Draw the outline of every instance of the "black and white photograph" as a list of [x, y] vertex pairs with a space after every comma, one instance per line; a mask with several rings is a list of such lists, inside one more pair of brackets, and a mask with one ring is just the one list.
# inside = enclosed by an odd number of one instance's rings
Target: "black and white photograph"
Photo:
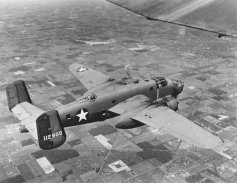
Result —
[[0, 183], [177, 183], [237, 183], [237, 0], [0, 0]]

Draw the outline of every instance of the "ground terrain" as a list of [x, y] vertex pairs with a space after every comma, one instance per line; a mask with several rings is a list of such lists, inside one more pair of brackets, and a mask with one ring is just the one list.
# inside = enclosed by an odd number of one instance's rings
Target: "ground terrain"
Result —
[[[20, 2], [7, 1], [0, 1], [0, 112], [0, 183], [21, 182], [92, 182], [100, 183], [125, 182], [228, 182], [236, 183], [237, 179], [237, 123], [236, 119], [237, 99], [237, 40], [230, 38], [218, 38], [213, 34], [153, 21], [149, 21], [142, 17], [122, 9], [102, 0], [85, 2], [75, 0], [45, 1], [29, 1], [25, 0]], [[124, 74], [123, 67], [130, 63], [131, 74], [141, 79], [148, 77], [159, 76], [181, 79], [186, 83], [183, 93], [179, 96], [180, 104], [179, 112], [204, 128], [224, 139], [225, 146], [223, 155], [211, 150], [203, 150], [184, 143], [176, 150], [178, 141], [171, 136], [161, 134], [147, 126], [129, 130], [119, 130], [114, 127], [117, 118], [82, 126], [66, 128], [67, 138], [66, 143], [60, 148], [49, 151], [42, 151], [34, 142], [31, 135], [27, 133], [20, 134], [18, 130], [18, 122], [8, 110], [5, 89], [6, 85], [14, 80], [21, 79], [25, 80], [31, 96], [37, 106], [45, 110], [54, 108], [73, 101], [82, 95], [86, 90], [76, 78], [67, 69], [70, 64], [76, 62], [81, 63], [116, 78], [121, 78]], [[47, 174], [40, 166], [37, 160], [45, 156], [55, 170]], [[96, 139], [102, 135], [107, 139], [112, 148], [106, 147]]]

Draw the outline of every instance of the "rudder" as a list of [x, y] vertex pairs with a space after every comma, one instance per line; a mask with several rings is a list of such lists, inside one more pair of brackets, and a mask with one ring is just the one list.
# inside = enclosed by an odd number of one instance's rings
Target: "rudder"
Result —
[[36, 120], [36, 124], [38, 136], [38, 140], [40, 148], [46, 150], [48, 150], [59, 147], [60, 146], [64, 143], [66, 139], [66, 135], [60, 118], [57, 110], [52, 110], [47, 112], [46, 112], [39, 116]]
[[22, 80], [18, 80], [9, 84], [6, 88], [6, 92], [8, 103], [9, 108], [10, 112], [17, 104], [24, 102], [27, 102], [32, 103], [31, 99], [28, 92], [24, 81]]

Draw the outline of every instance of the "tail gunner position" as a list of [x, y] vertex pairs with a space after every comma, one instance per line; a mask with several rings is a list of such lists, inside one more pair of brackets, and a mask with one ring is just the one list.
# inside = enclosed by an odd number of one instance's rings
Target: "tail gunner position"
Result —
[[82, 97], [73, 102], [50, 111], [46, 112], [35, 106], [32, 102], [28, 92], [24, 81], [20, 80], [14, 82], [8, 85], [6, 90], [9, 108], [12, 113], [20, 120], [22, 125], [26, 127], [42, 149], [47, 150], [59, 147], [66, 141], [66, 135], [64, 129], [66, 127], [84, 124], [103, 120], [117, 116], [121, 118], [115, 126], [122, 129], [133, 128], [146, 124], [155, 128], [164, 133], [167, 133], [188, 143], [204, 148], [214, 148], [222, 144], [222, 140], [217, 137], [175, 112], [178, 108], [178, 102], [176, 98], [182, 91], [184, 86], [182, 81], [169, 79], [162, 77], [156, 77], [145, 80], [136, 80], [129, 78], [122, 81], [118, 81], [83, 65], [74, 63], [68, 68], [80, 81], [88, 90]]

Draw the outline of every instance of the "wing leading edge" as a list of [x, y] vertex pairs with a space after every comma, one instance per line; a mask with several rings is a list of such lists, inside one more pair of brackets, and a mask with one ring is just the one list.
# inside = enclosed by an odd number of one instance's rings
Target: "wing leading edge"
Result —
[[[222, 140], [218, 137], [205, 130], [191, 121], [179, 114], [169, 108], [165, 106], [158, 106], [154, 104], [152, 106], [151, 102], [152, 100], [145, 96], [135, 96], [122, 103], [121, 103], [114, 107], [109, 110], [119, 114], [125, 114], [129, 111], [135, 111], [131, 119], [135, 120], [148, 125], [155, 128], [164, 133], [169, 134], [186, 142], [202, 148], [213, 149], [223, 144]], [[140, 108], [139, 113], [135, 109]]]
[[172, 1], [156, 0], [106, 0], [108, 1], [133, 12], [141, 15], [149, 19], [161, 21], [198, 29], [216, 33], [220, 35], [225, 35], [233, 37], [237, 37], [237, 0], [191, 0], [193, 1], [187, 0]]

